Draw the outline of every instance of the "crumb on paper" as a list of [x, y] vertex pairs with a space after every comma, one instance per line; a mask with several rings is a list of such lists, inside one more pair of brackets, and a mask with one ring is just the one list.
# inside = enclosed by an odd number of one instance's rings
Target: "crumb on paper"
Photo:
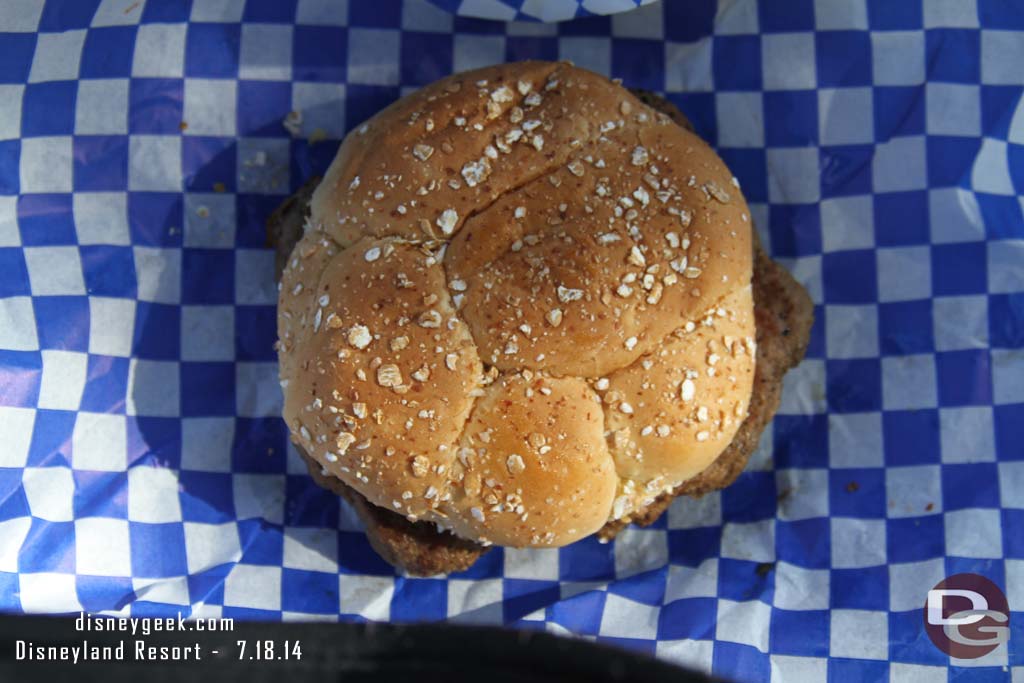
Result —
[[303, 121], [303, 116], [301, 112], [293, 110], [288, 113], [282, 121], [283, 126], [293, 137], [297, 137], [301, 134], [301, 130]]
[[222, 182], [214, 182], [213, 187], [214, 191], [218, 193], [224, 193], [226, 190], [226, 185]]
[[321, 128], [315, 128], [310, 135], [308, 139], [309, 144], [314, 145], [322, 141], [327, 139], [327, 134], [325, 130]]
[[252, 188], [262, 192], [279, 190], [282, 186], [286, 185], [289, 171], [286, 159], [279, 160], [271, 158], [266, 150], [255, 150], [240, 163], [244, 169], [254, 169], [250, 171], [244, 170], [240, 174], [238, 180], [239, 188]]
[[185, 121], [181, 121], [178, 126], [180, 131], [184, 132], [188, 127], [188, 123]]
[[268, 157], [265, 151], [259, 150], [253, 156], [247, 159], [243, 164], [248, 167], [261, 167], [266, 166]]

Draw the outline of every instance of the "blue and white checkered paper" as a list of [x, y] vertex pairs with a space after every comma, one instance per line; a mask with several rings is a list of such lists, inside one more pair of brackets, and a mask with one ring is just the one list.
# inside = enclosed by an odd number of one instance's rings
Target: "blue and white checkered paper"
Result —
[[[953, 680], [971, 665], [972, 680], [1024, 679], [1024, 7], [1002, 0], [901, 0], [673, 1], [555, 24], [501, 23], [455, 16], [423, 0], [64, 0], [4, 0], [0, 13], [0, 609], [26, 613], [88, 611], [140, 615], [176, 613], [256, 619], [437, 619], [529, 625], [630, 646], [739, 680]], [[568, 59], [636, 86], [662, 91], [682, 107], [740, 178], [766, 246], [809, 288], [818, 316], [806, 361], [787, 377], [782, 407], [745, 475], [724, 492], [678, 503], [652, 528], [626, 530], [613, 545], [587, 540], [557, 551], [494, 550], [464, 574], [422, 580], [399, 576], [373, 553], [348, 507], [313, 484], [287, 443], [273, 349], [276, 294], [262, 221], [286, 195], [328, 164], [342, 135], [398, 96], [453, 71], [522, 58]], [[1013, 614], [1011, 646], [975, 662], [951, 662], [924, 637], [920, 613], [926, 590], [948, 574], [982, 573], [1006, 589]], [[294, 135], [281, 125], [293, 109], [303, 116]]]
[[657, 0], [429, 0], [432, 4], [463, 16], [502, 21], [527, 20], [553, 22], [582, 17], [606, 15], [622, 12], [656, 1]]

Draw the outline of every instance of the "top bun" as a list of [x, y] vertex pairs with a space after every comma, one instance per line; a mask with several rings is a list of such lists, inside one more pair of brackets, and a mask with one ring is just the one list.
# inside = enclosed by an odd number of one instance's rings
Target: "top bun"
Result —
[[704, 142], [605, 77], [562, 63], [522, 62], [452, 75], [393, 104], [347, 136], [312, 200], [310, 220], [284, 271], [278, 311], [279, 354], [286, 421], [296, 442], [325, 469], [375, 504], [479, 542], [513, 546], [563, 545], [593, 533], [610, 520], [627, 519], [710, 464], [729, 443], [746, 414], [754, 373], [751, 230], [748, 208], [728, 168]]

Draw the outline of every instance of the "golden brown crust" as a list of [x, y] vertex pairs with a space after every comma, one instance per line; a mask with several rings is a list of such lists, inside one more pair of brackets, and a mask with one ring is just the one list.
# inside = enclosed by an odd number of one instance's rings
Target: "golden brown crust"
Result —
[[[476, 543], [439, 530], [435, 524], [427, 522], [411, 522], [401, 515], [373, 504], [337, 477], [324, 474], [322, 465], [307, 454], [300, 446], [296, 449], [306, 463], [311, 476], [317, 484], [344, 498], [353, 508], [362, 522], [371, 546], [386, 561], [412, 575], [423, 576], [452, 573], [468, 569], [488, 548]], [[302, 235], [303, 227], [309, 211], [309, 203], [319, 178], [313, 177], [288, 199], [267, 219], [268, 245], [275, 250], [275, 279], [279, 282], [288, 259]]]
[[[757, 348], [754, 380], [746, 418], [740, 426], [729, 445], [707, 468], [672, 491], [661, 495], [645, 509], [627, 521], [618, 520], [610, 522], [598, 534], [605, 539], [611, 539], [630, 522], [646, 527], [659, 518], [676, 497], [684, 495], [696, 497], [727, 487], [738, 477], [757, 448], [763, 430], [773, 417], [779, 406], [785, 373], [800, 363], [808, 346], [814, 311], [812, 302], [806, 290], [782, 267], [768, 256], [754, 235], [754, 269], [752, 281]], [[648, 91], [634, 91], [637, 97], [656, 110], [668, 116], [678, 125], [693, 131], [692, 124], [678, 108], [668, 100]]]
[[[504, 371], [524, 368], [580, 377], [597, 377], [626, 366], [655, 349], [675, 327], [700, 315], [708, 306], [749, 281], [751, 264], [747, 207], [724, 163], [701, 140], [658, 116], [624, 90], [586, 71], [564, 68], [558, 74], [565, 90], [579, 89], [587, 104], [574, 108], [569, 118], [591, 120], [590, 137], [561, 142], [568, 152], [560, 165], [498, 197], [465, 221], [452, 239], [445, 261], [450, 278], [468, 283], [462, 315], [480, 346], [481, 358]], [[498, 169], [490, 177], [503, 177]]]
[[622, 480], [611, 519], [624, 519], [649, 506], [659, 495], [670, 491], [707, 468], [728, 445], [746, 416], [754, 376], [755, 356], [753, 304], [749, 285], [728, 295], [699, 320], [675, 331], [658, 349], [629, 366], [610, 374], [600, 387], [605, 410], [605, 426], [618, 473]]
[[[800, 321], [810, 322], [810, 307], [802, 288], [758, 250], [758, 264], [754, 285], [759, 340], [764, 336], [761, 329], [765, 281], [787, 300], [794, 332], [784, 354], [776, 353], [766, 361], [761, 358], [774, 352], [758, 345], [756, 387], [750, 403], [750, 416], [745, 420], [729, 446], [704, 472], [676, 488], [675, 493], [700, 493], [722, 487], [738, 475], [757, 442], [757, 438], [777, 406], [782, 374], [794, 358], [798, 361], [806, 342], [806, 332], [799, 334]], [[440, 571], [455, 571], [469, 565], [485, 548], [446, 533], [440, 535], [433, 524], [409, 522], [385, 509], [373, 505], [333, 477], [329, 487], [344, 493], [355, 505], [366, 526], [372, 543], [386, 559], [415, 573], [432, 573]], [[302, 230], [288, 229], [282, 225], [289, 217], [279, 212], [270, 221], [271, 239], [280, 252], [289, 252], [290, 242]], [[672, 497], [663, 495], [643, 513], [632, 513], [635, 522], [653, 521]], [[297, 207], [300, 211], [309, 200], [301, 199], [290, 207], [281, 207], [290, 217], [290, 225], [301, 224], [302, 216], [295, 217]], [[462, 225], [451, 250], [472, 232], [474, 218], [468, 226]], [[612, 536], [623, 524], [610, 521], [601, 532], [603, 536]], [[488, 212], [501, 207], [503, 197], [477, 216], [486, 225], [482, 219]], [[327, 241], [325, 251], [335, 252], [339, 242], [333, 239]], [[668, 103], [667, 114], [679, 123], [678, 111]], [[520, 544], [522, 540], [514, 536], [498, 539], [507, 544]], [[451, 272], [451, 264], [459, 262], [449, 253], [446, 264]], [[319, 465], [310, 467], [321, 480]], [[563, 171], [566, 180], [580, 177]], [[590, 523], [586, 528], [592, 531], [601, 524]], [[504, 234], [499, 241], [508, 244], [510, 237]], [[777, 368], [761, 367], [771, 363], [779, 363]], [[299, 192], [308, 197], [310, 186]], [[538, 195], [543, 196], [545, 188], [538, 186]], [[476, 241], [473, 252], [480, 249], [480, 242]], [[551, 346], [556, 348], [567, 346], [562, 342]], [[536, 204], [543, 211], [544, 201]], [[761, 260], [777, 271], [773, 273]], [[470, 272], [478, 272], [478, 268], [469, 268]]]
[[737, 478], [756, 449], [763, 430], [773, 417], [779, 405], [785, 373], [800, 363], [806, 350], [813, 321], [813, 305], [806, 291], [784, 268], [774, 261], [757, 244], [753, 284], [754, 306], [757, 330], [757, 356], [754, 383], [747, 416], [727, 448], [706, 469], [671, 492], [662, 495], [644, 510], [627, 521], [609, 522], [598, 535], [609, 540], [630, 522], [644, 526], [655, 522], [676, 497], [684, 495], [696, 497], [727, 487]]
[[[287, 290], [304, 284], [301, 266], [284, 270], [279, 329], [282, 375], [287, 380], [284, 416], [298, 444], [333, 474], [357, 489], [372, 502], [411, 517], [444, 521], [455, 449], [482, 380], [482, 367], [465, 326], [459, 323], [448, 297], [442, 268], [409, 244], [367, 237], [333, 256], [328, 245], [306, 259], [313, 262], [322, 251], [329, 255], [316, 283], [306, 283], [297, 296]], [[310, 288], [315, 305], [311, 314], [301, 297]], [[303, 316], [313, 317], [313, 324], [295, 325]], [[374, 253], [379, 256], [370, 262], [364, 255]]]
[[[503, 142], [511, 129], [523, 126], [510, 123], [511, 108], [521, 104], [520, 81], [528, 92], [543, 93], [550, 74], [564, 66], [545, 62], [521, 62], [455, 74], [429, 85], [387, 107], [347, 136], [312, 200], [312, 219], [344, 247], [367, 234], [415, 239], [449, 237], [473, 211], [516, 186], [560, 164], [569, 147], [542, 142], [589, 136], [589, 120], [585, 117], [557, 117], [558, 127], [547, 131], [533, 129], [509, 145], [509, 151], [501, 161], [502, 173], [488, 174], [491, 158], [485, 155], [486, 146], [494, 144], [497, 135]], [[533, 107], [520, 106], [523, 123], [548, 114], [551, 121], [566, 103], [564, 97], [549, 94]], [[449, 228], [437, 224], [445, 210], [452, 210], [457, 217]], [[461, 170], [479, 168], [480, 180], [471, 186]], [[535, 136], [542, 138], [539, 146], [530, 143]]]
[[[278, 311], [278, 346], [285, 418], [294, 441], [325, 468], [374, 503], [476, 540], [514, 546], [568, 544], [597, 530], [608, 518], [620, 518], [704, 468], [728, 443], [749, 399], [752, 354], [735, 355], [754, 334], [749, 285], [752, 268], [749, 210], [729, 169], [705, 143], [603, 76], [570, 65], [525, 61], [454, 75], [382, 111], [346, 140], [311, 200], [309, 223], [283, 271]], [[463, 431], [475, 403], [487, 405], [494, 381], [507, 390], [493, 421], [522, 407], [530, 417], [496, 444], [467, 444]], [[532, 461], [529, 424], [550, 418], [552, 452]], [[586, 382], [601, 383], [607, 375], [622, 400], [601, 405]], [[506, 389], [508, 385], [547, 383], [559, 400]], [[469, 458], [454, 459], [456, 448], [488, 463], [481, 492]], [[602, 433], [611, 425], [618, 435], [610, 443], [622, 457], [612, 459]], [[698, 376], [696, 396], [686, 390]]]
[[[806, 292], [783, 267], [776, 263], [758, 245], [756, 249], [753, 290], [758, 342], [755, 381], [747, 416], [725, 451], [705, 470], [669, 494], [661, 496], [630, 521], [643, 526], [653, 523], [679, 495], [699, 496], [728, 486], [739, 476], [757, 445], [764, 428], [774, 415], [780, 400], [784, 373], [802, 361], [813, 320], [813, 306]], [[352, 504], [362, 520], [373, 548], [389, 562], [415, 575], [456, 572], [470, 567], [488, 548], [447, 533], [439, 533], [435, 525], [427, 522], [410, 523], [402, 516], [371, 504], [336, 477], [323, 477], [320, 465], [307, 458], [311, 473], [319, 484], [341, 495]], [[275, 213], [269, 222], [271, 245], [286, 257], [295, 243], [280, 240], [295, 236], [295, 231], [281, 225], [282, 220], [301, 227], [302, 215], [296, 212], [308, 201], [309, 184], [295, 195], [300, 201], [288, 204], [288, 211]], [[628, 523], [615, 520], [606, 524], [599, 533], [603, 538], [612, 539]]]
[[[459, 536], [484, 539], [499, 545], [539, 545], [558, 546], [598, 531], [607, 520], [618, 479], [603, 436], [602, 411], [591, 388], [579, 378], [555, 378], [526, 372], [502, 376], [488, 387], [474, 408], [472, 417], [461, 437], [455, 476], [464, 484], [453, 488], [451, 527]], [[459, 510], [469, 510], [471, 514], [457, 514]]]

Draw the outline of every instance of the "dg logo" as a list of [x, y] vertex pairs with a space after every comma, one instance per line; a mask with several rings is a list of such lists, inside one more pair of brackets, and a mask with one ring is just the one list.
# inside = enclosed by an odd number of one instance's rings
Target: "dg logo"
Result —
[[941, 650], [953, 658], [964, 659], [973, 659], [985, 656], [1009, 640], [1009, 609], [1007, 600], [1001, 589], [989, 579], [973, 573], [963, 573], [951, 576], [938, 583], [928, 594], [923, 612], [925, 628], [932, 642]]

